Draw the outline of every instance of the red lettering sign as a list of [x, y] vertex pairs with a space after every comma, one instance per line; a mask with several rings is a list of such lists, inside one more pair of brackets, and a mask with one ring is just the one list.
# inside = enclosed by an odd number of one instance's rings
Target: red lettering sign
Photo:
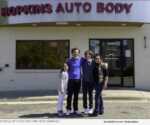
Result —
[[56, 8], [56, 13], [75, 13], [73, 12], [78, 13], [84, 12], [87, 13], [91, 12], [92, 8], [92, 7], [91, 3], [87, 2], [83, 3], [79, 2], [73, 2], [75, 3], [71, 2], [72, 3], [65, 2], [67, 3], [58, 3], [57, 7]]
[[27, 5], [21, 6], [11, 7], [1, 8], [1, 16], [14, 16], [23, 14], [27, 15], [31, 14], [29, 15], [38, 14], [44, 14], [46, 13], [51, 14], [53, 12], [52, 7], [52, 5], [50, 4], [42, 4], [40, 5]]
[[83, 6], [83, 10], [86, 14], [87, 13], [91, 12], [92, 8], [92, 5], [88, 2], [86, 2]]
[[58, 5], [56, 9], [56, 13], [65, 13], [64, 7], [63, 7], [62, 3], [58, 3]]
[[66, 3], [65, 8], [65, 9], [67, 13], [73, 13], [74, 7], [73, 3], [69, 3], [71, 4], [69, 6], [66, 2], [65, 5]]
[[58, 14], [76, 13], [90, 13], [91, 11], [95, 11], [97, 13], [110, 13], [108, 14], [114, 13], [118, 14], [123, 13], [127, 14], [131, 12], [131, 8], [133, 4], [131, 3], [120, 3], [106, 2], [108, 3], [101, 2], [97, 2], [96, 5], [96, 10], [93, 10], [92, 5], [90, 2], [68, 2], [62, 3], [64, 2], [59, 2], [56, 6], [56, 8], [53, 8], [53, 7], [50, 3], [42, 4], [23, 5], [17, 5], [15, 8], [14, 6], [2, 8], [0, 10], [0, 15], [3, 16], [20, 16], [22, 14], [28, 15], [43, 14], [50, 14], [54, 11]]
[[124, 11], [123, 10], [124, 8], [122, 3], [116, 3], [115, 7], [115, 11], [116, 13], [120, 13]]
[[78, 3], [74, 3], [75, 9], [76, 7], [76, 12], [79, 13], [80, 13], [80, 8], [82, 7], [82, 3], [80, 2]]
[[124, 6], [126, 13], [130, 13], [131, 9], [131, 8], [133, 4], [132, 3], [130, 4], [124, 4]]
[[117, 13], [123, 13], [123, 12], [127, 14], [130, 13], [132, 5], [134, 4], [130, 3], [131, 4], [124, 3], [111, 3], [113, 2], [105, 3], [100, 2], [98, 3], [97, 4], [97, 13], [102, 13], [106, 12], [107, 13], [114, 13], [112, 12]]
[[114, 10], [114, 4], [112, 3], [108, 3], [107, 5], [106, 3], [105, 9], [107, 13], [112, 13]]

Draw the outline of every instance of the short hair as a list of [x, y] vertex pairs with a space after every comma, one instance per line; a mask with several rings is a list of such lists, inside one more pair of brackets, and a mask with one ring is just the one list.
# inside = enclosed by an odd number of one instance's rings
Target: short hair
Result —
[[101, 55], [97, 53], [96, 55], [95, 53], [95, 59], [98, 55], [102, 61], [103, 59]]
[[80, 54], [80, 49], [78, 48], [72, 48], [71, 53], [72, 53], [76, 50], [78, 50]]
[[85, 55], [89, 54], [92, 58], [94, 57], [94, 53], [90, 50], [86, 50], [84, 54]]

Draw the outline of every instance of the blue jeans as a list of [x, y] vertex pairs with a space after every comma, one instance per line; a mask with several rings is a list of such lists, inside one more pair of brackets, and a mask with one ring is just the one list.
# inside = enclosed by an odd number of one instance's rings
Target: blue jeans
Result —
[[103, 102], [102, 93], [103, 87], [103, 83], [96, 83], [95, 86], [95, 92], [96, 90], [95, 97], [95, 111], [94, 109], [95, 113], [103, 112], [104, 110]]

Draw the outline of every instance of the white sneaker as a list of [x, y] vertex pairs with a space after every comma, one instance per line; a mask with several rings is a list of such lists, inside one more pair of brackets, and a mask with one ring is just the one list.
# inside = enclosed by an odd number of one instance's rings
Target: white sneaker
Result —
[[93, 109], [92, 108], [88, 110], [88, 114], [92, 114], [93, 113]]
[[89, 109], [84, 109], [84, 114], [88, 114]]
[[68, 117], [71, 113], [71, 110], [67, 110], [66, 114]]
[[58, 116], [61, 116], [59, 117], [63, 116], [63, 111], [58, 111], [57, 115], [58, 113]]

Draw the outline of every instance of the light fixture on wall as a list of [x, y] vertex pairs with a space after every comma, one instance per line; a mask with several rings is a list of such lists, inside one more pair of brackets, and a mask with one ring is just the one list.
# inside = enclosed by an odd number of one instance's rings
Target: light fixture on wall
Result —
[[144, 48], [147, 48], [147, 38], [148, 37], [144, 36]]
[[56, 25], [68, 25], [68, 22], [56, 22]]
[[121, 26], [127, 26], [127, 24], [126, 23], [122, 23]]
[[33, 27], [37, 27], [37, 24], [33, 23], [32, 25]]
[[77, 23], [76, 26], [81, 26], [81, 24], [79, 23]]

